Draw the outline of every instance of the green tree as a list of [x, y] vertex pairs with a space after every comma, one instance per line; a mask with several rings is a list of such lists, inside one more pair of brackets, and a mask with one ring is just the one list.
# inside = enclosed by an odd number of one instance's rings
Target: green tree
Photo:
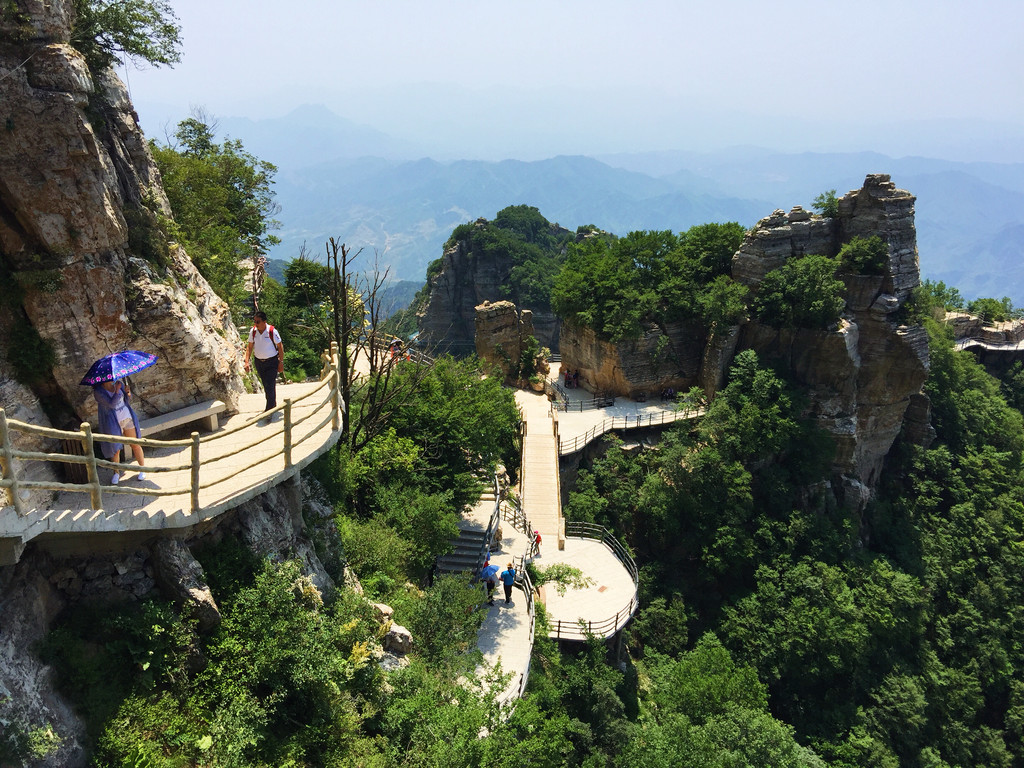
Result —
[[826, 256], [810, 255], [788, 261], [781, 267], [766, 274], [762, 280], [754, 301], [754, 308], [760, 321], [775, 327], [796, 327], [820, 329], [832, 329], [839, 319], [845, 304], [845, 285], [835, 275], [837, 265], [835, 260]]
[[887, 273], [889, 269], [889, 247], [880, 237], [874, 236], [867, 238], [856, 236], [842, 246], [838, 255], [840, 271], [854, 274], [877, 275], [882, 275]]
[[967, 311], [977, 316], [985, 323], [1004, 322], [1021, 316], [1022, 311], [1014, 308], [1011, 300], [1008, 296], [998, 300], [993, 298], [980, 298], [970, 301], [967, 306]]
[[75, 15], [72, 23], [71, 44], [84, 55], [91, 69], [95, 71], [122, 61], [122, 56], [144, 61], [157, 66], [174, 64], [180, 61], [181, 29], [169, 2], [165, 0], [74, 0]]
[[812, 206], [818, 213], [825, 217], [834, 218], [838, 217], [838, 202], [835, 189], [831, 189], [818, 195], [813, 201]]
[[152, 141], [150, 146], [161, 173], [174, 218], [170, 232], [186, 249], [196, 266], [218, 294], [234, 309], [241, 310], [245, 301], [244, 278], [256, 258], [280, 240], [271, 231], [280, 225], [273, 217], [278, 211], [272, 189], [275, 166], [246, 152], [240, 140], [226, 140], [218, 145], [214, 140], [215, 127], [198, 116], [181, 121], [175, 134], [177, 142], [174, 146], [164, 146]]

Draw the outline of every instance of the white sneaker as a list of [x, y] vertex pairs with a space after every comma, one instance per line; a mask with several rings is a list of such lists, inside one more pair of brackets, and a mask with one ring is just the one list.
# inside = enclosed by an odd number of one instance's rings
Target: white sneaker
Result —
[[143, 472], [139, 472], [136, 479], [140, 481], [144, 481], [146, 478], [146, 474]]
[[115, 472], [112, 476], [111, 480], [111, 484], [114, 485], [118, 485], [119, 481], [119, 474]]

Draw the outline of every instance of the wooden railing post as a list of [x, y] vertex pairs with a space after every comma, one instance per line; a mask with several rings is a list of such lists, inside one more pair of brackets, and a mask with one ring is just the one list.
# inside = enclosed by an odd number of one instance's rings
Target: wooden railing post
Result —
[[82, 423], [80, 428], [82, 433], [82, 440], [84, 455], [87, 460], [87, 470], [90, 488], [90, 493], [92, 508], [97, 510], [102, 508], [102, 498], [95, 452], [95, 443], [91, 425], [87, 423]]
[[198, 432], [192, 432], [190, 436], [191, 440], [191, 477], [190, 481], [191, 499], [191, 512], [197, 515], [200, 510], [199, 497], [200, 444], [200, 437]]
[[342, 405], [341, 400], [342, 385], [340, 367], [340, 360], [338, 352], [338, 346], [336, 342], [332, 342], [331, 347], [331, 356], [334, 385], [332, 392], [332, 431], [338, 431], [341, 426], [341, 418], [340, 414]]
[[291, 418], [292, 400], [288, 397], [284, 402], [284, 431], [283, 435], [284, 443], [283, 450], [284, 454], [285, 470], [289, 470], [292, 466], [292, 429]]
[[3, 479], [10, 481], [11, 485], [8, 493], [17, 515], [24, 514], [22, 506], [14, 464], [13, 449], [10, 438], [4, 409], [0, 407], [0, 448], [2, 448], [2, 456], [0, 456], [0, 468], [2, 472]]

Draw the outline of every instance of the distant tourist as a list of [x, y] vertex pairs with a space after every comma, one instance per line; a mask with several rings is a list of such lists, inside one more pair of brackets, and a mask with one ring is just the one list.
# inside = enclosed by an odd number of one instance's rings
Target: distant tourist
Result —
[[572, 375], [572, 388], [578, 388], [579, 384], [579, 371], [577, 368]]
[[273, 326], [268, 324], [266, 314], [261, 311], [254, 313], [253, 326], [249, 333], [244, 369], [247, 373], [250, 369], [250, 358], [254, 353], [256, 370], [265, 390], [267, 411], [276, 407], [276, 380], [279, 373], [284, 374], [284, 353], [282, 341], [279, 333]]
[[[93, 394], [98, 406], [100, 432], [111, 435], [121, 435], [134, 438], [139, 436], [139, 422], [136, 414], [130, 405], [130, 391], [126, 382], [119, 379], [94, 385]], [[122, 444], [103, 441], [100, 446], [104, 456], [109, 460], [119, 462]], [[144, 457], [141, 445], [131, 444], [132, 453], [140, 468], [144, 467]], [[110, 484], [117, 485], [120, 479], [119, 473], [114, 471]], [[137, 476], [137, 480], [145, 480], [145, 473], [140, 471]]]
[[512, 589], [516, 576], [516, 572], [512, 562], [509, 562], [506, 570], [501, 572], [500, 577], [503, 583], [506, 604], [511, 602]]
[[540, 555], [540, 547], [542, 540], [539, 530], [534, 530], [534, 536], [531, 549], [531, 556], [535, 557]]

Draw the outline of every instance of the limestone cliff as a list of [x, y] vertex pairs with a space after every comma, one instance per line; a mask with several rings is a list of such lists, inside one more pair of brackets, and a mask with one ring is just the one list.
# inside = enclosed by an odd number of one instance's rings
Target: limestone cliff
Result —
[[[91, 73], [82, 56], [68, 44], [74, 12], [73, 0], [13, 0], [0, 12], [0, 266], [6, 294], [0, 314], [0, 368], [11, 377], [15, 360], [33, 352], [26, 339], [52, 352], [52, 366], [41, 353], [30, 386], [58, 417], [58, 427], [74, 426], [95, 416], [89, 389], [77, 383], [93, 360], [111, 352], [133, 347], [158, 354], [161, 362], [137, 377], [138, 406], [146, 414], [165, 412], [189, 403], [212, 398], [224, 399], [231, 408], [244, 388], [238, 369], [240, 341], [224, 303], [214, 294], [181, 249], [167, 244], [157, 225], [157, 217], [169, 215], [168, 203], [126, 90], [111, 70]], [[2, 388], [1, 407], [15, 405]], [[38, 410], [31, 419], [44, 424], [46, 419]], [[20, 397], [21, 412], [31, 398]]]
[[[543, 377], [549, 372], [549, 364], [537, 348], [531, 310], [519, 310], [512, 302], [500, 301], [495, 303], [485, 302], [476, 308], [475, 331], [476, 354], [487, 366], [498, 366], [508, 384], [521, 386], [526, 384], [523, 380], [537, 374]], [[537, 381], [535, 387], [540, 392], [543, 388], [543, 381]]]
[[765, 358], [781, 359], [799, 384], [810, 393], [812, 417], [834, 436], [838, 448], [834, 468], [838, 482], [851, 493], [839, 493], [856, 506], [871, 493], [885, 456], [903, 426], [908, 407], [912, 407], [913, 436], [927, 440], [927, 398], [920, 393], [929, 365], [926, 333], [921, 327], [900, 325], [899, 310], [919, 281], [913, 195], [896, 188], [887, 175], [870, 175], [862, 188], [840, 198], [837, 217], [817, 216], [797, 207], [788, 214], [778, 210], [756, 224], [732, 260], [732, 277], [755, 293], [764, 275], [792, 259], [811, 254], [836, 255], [841, 245], [854, 237], [879, 236], [888, 247], [888, 260], [881, 275], [845, 275], [846, 305], [839, 327], [833, 331], [772, 327], [752, 320], [709, 337], [700, 325], [650, 329], [642, 338], [616, 343], [600, 340], [590, 329], [564, 326], [561, 341], [562, 365], [579, 370], [586, 387], [628, 396], [637, 391], [653, 392], [669, 386], [681, 390], [699, 384], [710, 396], [721, 386], [736, 351], [752, 348]]
[[[458, 240], [445, 249], [437, 271], [428, 273], [429, 301], [417, 317], [421, 341], [429, 346], [464, 353], [475, 350], [474, 340], [476, 307], [486, 301], [496, 302], [508, 298], [502, 287], [508, 284], [513, 263], [498, 249], [484, 251], [474, 250], [466, 240]], [[520, 304], [522, 309], [529, 309], [533, 314], [534, 333], [541, 345], [553, 349], [558, 349], [561, 322], [547, 307]], [[476, 220], [474, 227], [479, 229], [488, 225], [487, 219]], [[550, 226], [563, 236], [569, 236], [569, 231], [555, 225]]]

